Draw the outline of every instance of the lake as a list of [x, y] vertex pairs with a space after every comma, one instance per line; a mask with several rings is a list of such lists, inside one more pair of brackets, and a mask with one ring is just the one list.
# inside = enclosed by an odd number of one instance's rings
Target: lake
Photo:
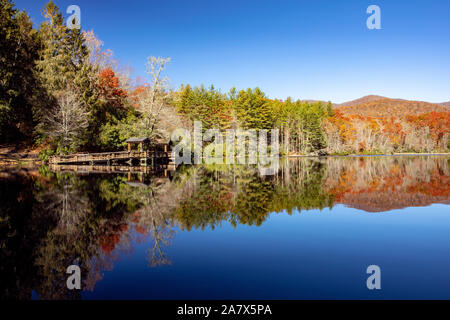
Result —
[[[277, 174], [263, 177], [257, 167], [241, 165], [230, 166], [224, 165], [183, 166], [176, 169], [149, 173], [96, 173], [80, 168], [54, 171], [50, 168], [0, 170], [0, 299], [435, 299], [450, 298], [450, 156], [378, 156], [374, 157], [337, 157], [282, 159]], [[67, 290], [67, 267], [75, 264], [81, 268], [82, 290]], [[381, 273], [381, 289], [369, 290], [365, 282], [370, 275], [365, 271], [369, 265], [379, 266]]]

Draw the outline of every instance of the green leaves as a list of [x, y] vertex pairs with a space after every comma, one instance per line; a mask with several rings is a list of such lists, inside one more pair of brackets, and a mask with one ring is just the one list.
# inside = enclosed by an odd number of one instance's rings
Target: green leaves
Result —
[[227, 102], [225, 96], [211, 86], [208, 90], [203, 86], [191, 88], [188, 84], [187, 86], [182, 86], [178, 94], [178, 98], [175, 103], [178, 111], [187, 115], [193, 121], [202, 121], [203, 130], [207, 130], [209, 128], [217, 128], [224, 129], [228, 128], [232, 120], [231, 110], [230, 106]]
[[271, 129], [274, 123], [271, 105], [263, 92], [259, 88], [251, 89], [250, 88], [245, 91], [241, 90], [238, 95], [233, 105], [236, 112], [238, 122], [243, 129]]
[[281, 129], [282, 139], [286, 149], [299, 153], [306, 153], [315, 152], [325, 148], [326, 144], [325, 138], [322, 128], [322, 121], [333, 112], [330, 104], [324, 106], [321, 102], [313, 103], [294, 101], [289, 97], [285, 101], [268, 99], [264, 93], [258, 88], [238, 91], [233, 87], [227, 96], [221, 94], [212, 87], [208, 90], [203, 86], [191, 88], [191, 86], [187, 85], [181, 87], [177, 94], [176, 104], [178, 112], [188, 115], [192, 121], [198, 120], [203, 122], [203, 130], [214, 128], [225, 129], [231, 127], [235, 128], [260, 130]]
[[39, 99], [41, 91], [33, 69], [35, 61], [37, 57], [39, 45], [39, 38], [35, 30], [32, 29], [32, 23], [26, 12], [20, 12], [13, 8], [12, 2], [8, 0], [0, 0], [0, 118], [0, 142], [31, 138], [33, 124], [33, 106], [37, 104], [41, 99]]

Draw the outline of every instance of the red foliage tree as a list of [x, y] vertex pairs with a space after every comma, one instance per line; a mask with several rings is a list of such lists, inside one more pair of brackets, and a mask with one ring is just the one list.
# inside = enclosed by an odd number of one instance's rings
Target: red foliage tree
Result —
[[120, 87], [120, 83], [118, 78], [110, 67], [107, 67], [100, 72], [99, 77], [98, 85], [98, 89], [102, 98], [112, 105], [118, 107], [123, 105], [123, 99], [127, 97], [127, 91], [121, 88]]

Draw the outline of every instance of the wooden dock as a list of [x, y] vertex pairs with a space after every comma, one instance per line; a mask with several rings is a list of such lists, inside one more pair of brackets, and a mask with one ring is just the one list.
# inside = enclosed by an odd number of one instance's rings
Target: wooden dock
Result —
[[49, 164], [52, 165], [92, 165], [91, 166], [100, 164], [108, 166], [116, 166], [126, 164], [130, 166], [138, 165], [143, 167], [148, 166], [155, 166], [156, 164], [167, 163], [171, 162], [171, 153], [166, 151], [154, 151], [126, 151], [114, 152], [92, 153], [75, 154], [59, 156], [54, 156], [49, 159]]
[[128, 178], [128, 182], [133, 183], [137, 182], [143, 184], [149, 177], [156, 178], [154, 177], [167, 178], [171, 178], [176, 169], [176, 165], [173, 162], [168, 164], [159, 164], [155, 166], [127, 166], [129, 165], [121, 166], [87, 165], [65, 164], [67, 165], [51, 164], [49, 167], [52, 172], [59, 172], [63, 173], [68, 172], [72, 172], [78, 175], [105, 174], [127, 174]]
[[51, 164], [49, 167], [51, 171], [56, 172], [73, 172], [82, 174], [97, 173], [110, 173], [114, 174], [119, 173], [129, 173], [133, 174], [142, 173], [148, 174], [156, 172], [173, 171], [177, 170], [175, 164], [159, 165], [154, 167], [146, 166], [116, 166], [94, 165], [75, 165], [71, 164], [67, 165], [61, 165]]

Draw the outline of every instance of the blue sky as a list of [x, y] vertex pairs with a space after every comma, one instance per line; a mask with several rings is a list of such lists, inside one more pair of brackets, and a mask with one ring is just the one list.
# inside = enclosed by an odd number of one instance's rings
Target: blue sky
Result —
[[[145, 58], [150, 55], [171, 57], [173, 61], [167, 70], [173, 87], [188, 83], [194, 85], [211, 84], [225, 92], [234, 85], [238, 88], [259, 87], [271, 98], [323, 99], [342, 103], [371, 93], [390, 97], [435, 102], [450, 101], [450, 0], [299, 0], [295, 1], [233, 0], [222, 1], [176, 0], [108, 0], [54, 0], [67, 18], [66, 8], [73, 3], [81, 7], [82, 29], [93, 30], [122, 63], [133, 67], [135, 76], [145, 74]], [[17, 9], [25, 9], [38, 25], [43, 19], [40, 12], [46, 1], [32, 0], [15, 0]], [[367, 7], [374, 4], [381, 8], [381, 30], [370, 30], [366, 28]]]

